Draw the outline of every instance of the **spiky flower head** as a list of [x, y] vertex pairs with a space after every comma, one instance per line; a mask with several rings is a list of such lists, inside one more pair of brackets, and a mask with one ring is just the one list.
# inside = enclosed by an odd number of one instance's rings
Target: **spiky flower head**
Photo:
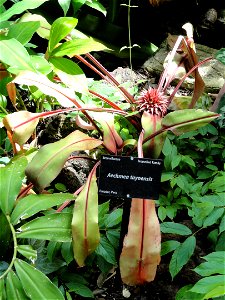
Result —
[[148, 90], [144, 89], [141, 93], [139, 97], [136, 101], [138, 105], [137, 108], [140, 112], [145, 111], [149, 112], [150, 114], [155, 115], [162, 117], [166, 114], [167, 109], [168, 105], [168, 97], [162, 92], [161, 92], [157, 89], [149, 87], [149, 89]]

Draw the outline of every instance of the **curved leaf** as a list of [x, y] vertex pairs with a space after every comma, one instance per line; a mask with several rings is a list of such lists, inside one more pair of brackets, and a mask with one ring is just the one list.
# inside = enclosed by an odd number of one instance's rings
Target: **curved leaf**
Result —
[[43, 190], [59, 173], [70, 154], [74, 151], [89, 150], [99, 146], [102, 142], [99, 140], [92, 138], [85, 134], [77, 130], [68, 135], [67, 137], [56, 142], [43, 146], [34, 157], [26, 169], [26, 173], [28, 180], [32, 182], [39, 190]]
[[24, 71], [19, 74], [13, 81], [14, 82], [21, 85], [34, 86], [38, 87], [42, 93], [56, 98], [60, 105], [64, 107], [71, 107], [75, 105], [78, 107], [80, 107], [75, 98], [75, 96], [74, 91], [68, 88], [65, 88], [51, 81], [45, 76], [41, 74], [37, 74], [33, 72], [28, 71]]
[[74, 56], [75, 55], [80, 55], [88, 53], [92, 51], [100, 51], [108, 49], [104, 44], [99, 42], [92, 38], [87, 38], [85, 39], [77, 39], [65, 42], [56, 48], [52, 51], [52, 56], [58, 57], [66, 55], [70, 57]]
[[6, 115], [7, 116], [3, 119], [3, 123], [7, 130], [13, 132], [12, 138], [13, 137], [13, 142], [17, 143], [22, 146], [31, 136], [35, 129], [39, 121], [39, 118], [35, 118], [31, 121], [27, 123], [16, 128], [15, 127], [20, 124], [38, 115], [37, 113], [33, 113], [26, 111], [19, 111]]
[[37, 250], [34, 250], [32, 246], [30, 245], [18, 245], [17, 249], [19, 253], [25, 257], [33, 262], [34, 261], [37, 259]]
[[55, 193], [53, 194], [49, 194], [29, 195], [21, 199], [20, 199], [12, 213], [11, 218], [11, 223], [15, 225], [16, 224], [17, 224], [22, 220], [28, 218], [37, 213], [41, 211], [63, 203], [69, 199], [74, 200], [74, 196], [72, 194], [64, 193]]
[[48, 48], [49, 55], [51, 55], [51, 53], [53, 50], [61, 40], [67, 36], [76, 25], [77, 25], [78, 21], [76, 18], [70, 17], [60, 17], [55, 20], [51, 27]]
[[188, 235], [192, 234], [192, 231], [185, 225], [179, 223], [169, 222], [166, 222], [162, 223], [160, 227], [161, 227], [161, 231], [164, 233], [178, 234], [181, 235]]
[[200, 109], [183, 109], [185, 110], [180, 110], [172, 112], [166, 115], [162, 120], [162, 127], [173, 132], [178, 135], [184, 133], [188, 131], [192, 131], [204, 126], [219, 116], [219, 115], [213, 112], [207, 111]]
[[50, 0], [37, 0], [33, 1], [29, 0], [23, 0], [16, 3], [11, 7], [5, 11], [6, 12], [1, 13], [1, 22], [8, 20], [8, 19], [14, 15], [19, 14], [20, 14], [26, 10], [29, 9], [34, 9], [38, 7], [45, 2]]
[[71, 223], [72, 215], [69, 213], [55, 213], [51, 214], [37, 218], [23, 225], [18, 229], [17, 234], [18, 238], [31, 238], [47, 240], [61, 242], [67, 242], [71, 241]]
[[11, 162], [11, 163], [4, 167], [0, 167], [0, 176], [1, 180], [0, 189], [0, 207], [4, 214], [10, 214], [13, 209], [15, 202], [16, 199], [19, 193], [20, 189], [22, 185], [22, 181], [25, 175], [24, 172], [27, 165], [27, 160], [25, 157], [21, 157], [21, 158]]
[[129, 223], [128, 229], [128, 233], [125, 237], [122, 252], [120, 258], [120, 270], [122, 279], [125, 284], [132, 285], [140, 284], [154, 280], [157, 267], [160, 261], [160, 246], [161, 238], [159, 222], [155, 210], [155, 202], [152, 200], [138, 199], [132, 199]]
[[72, 225], [73, 245], [74, 257], [77, 262], [79, 266], [83, 266], [85, 261], [86, 257], [94, 251], [99, 243], [100, 235], [98, 225], [98, 190], [96, 180], [96, 165], [91, 172], [83, 189], [77, 198], [75, 202], [74, 210], [73, 214]]
[[11, 270], [8, 274], [6, 280], [6, 289], [7, 299], [20, 300], [24, 300], [29, 299], [25, 293], [23, 289], [22, 285], [19, 279], [15, 273]]
[[19, 72], [23, 70], [27, 70], [35, 72], [35, 70], [30, 60], [30, 56], [27, 51], [25, 47], [18, 41], [14, 38], [10, 39], [0, 40], [0, 50], [1, 48], [0, 55], [0, 61], [1, 61], [12, 68], [8, 69], [11, 73], [17, 74]]
[[32, 266], [22, 260], [16, 259], [14, 263], [14, 265], [23, 287], [26, 293], [30, 299], [40, 299], [53, 300], [51, 299], [58, 300], [64, 300], [64, 298], [62, 294], [58, 288], [51, 282], [47, 276], [46, 276], [41, 272]]
[[9, 27], [9, 30], [7, 36], [10, 38], [14, 38], [15, 36], [17, 40], [23, 45], [27, 44], [29, 42], [33, 35], [40, 26], [40, 23], [36, 21], [31, 21], [29, 22], [25, 22], [15, 23]]

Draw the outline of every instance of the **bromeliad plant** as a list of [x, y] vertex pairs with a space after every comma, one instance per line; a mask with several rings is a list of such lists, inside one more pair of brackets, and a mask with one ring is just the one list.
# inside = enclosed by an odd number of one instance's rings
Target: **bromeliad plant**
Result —
[[[84, 57], [80, 56], [94, 47], [80, 51], [77, 40], [73, 40], [69, 34], [76, 22], [72, 19], [62, 18], [54, 22], [51, 28], [47, 52], [45, 56], [49, 63], [54, 66], [50, 81], [43, 73], [34, 69], [21, 72], [13, 79], [13, 83], [31, 87], [36, 86], [42, 93], [56, 98], [63, 108], [49, 112], [31, 113], [27, 111], [21, 111], [9, 114], [3, 119], [3, 123], [6, 128], [14, 150], [15, 156], [9, 165], [1, 169], [6, 173], [8, 168], [13, 168], [23, 158], [29, 161], [25, 170], [26, 178], [29, 184], [22, 193], [26, 194], [31, 187], [41, 196], [45, 189], [58, 174], [71, 153], [76, 150], [88, 150], [90, 155], [98, 161], [100, 154], [125, 155], [137, 153], [138, 157], [159, 158], [168, 130], [178, 135], [203, 126], [218, 117], [216, 113], [193, 108], [204, 88], [204, 84], [198, 72], [198, 66], [207, 61], [197, 62], [197, 57], [194, 50], [194, 44], [191, 34], [186, 40], [183, 36], [178, 37], [174, 47], [169, 57], [168, 63], [160, 79], [158, 88], [154, 89], [150, 88], [142, 92], [137, 100], [89, 53]], [[153, 281], [160, 258], [160, 227], [153, 199], [132, 199], [128, 232], [125, 238], [119, 262], [121, 275], [123, 282], [129, 285], [135, 285]], [[98, 222], [98, 190], [96, 176], [96, 170], [100, 163], [97, 162], [88, 177], [86, 184], [76, 192], [76, 198], [71, 223], [67, 222], [63, 227], [73, 240], [73, 247], [74, 257], [79, 267], [84, 266], [88, 256], [95, 251], [100, 251], [101, 243]], [[99, 75], [120, 91], [124, 98], [130, 105], [129, 112], [122, 110], [120, 103], [116, 103], [94, 91], [86, 90], [87, 95], [93, 95], [102, 101], [100, 107], [96, 105], [88, 105], [78, 97], [78, 92], [68, 79], [75, 80], [71, 69], [74, 65], [73, 61], [63, 57], [65, 55], [76, 58], [87, 65]], [[40, 119], [50, 116], [71, 111], [80, 111], [81, 115], [76, 123], [83, 129], [87, 129], [88, 135], [77, 130], [58, 142], [46, 145], [30, 154], [31, 150], [25, 150], [24, 144], [29, 141]], [[168, 108], [176, 92], [186, 77], [191, 74], [195, 77], [195, 88], [189, 108], [168, 113]], [[22, 237], [27, 238], [34, 237], [30, 230], [34, 221], [35, 225], [36, 238], [52, 240], [51, 228], [42, 231], [37, 219], [21, 226], [17, 234]], [[114, 115], [118, 115], [130, 122], [138, 139], [123, 140], [115, 128]], [[11, 213], [17, 201], [15, 195], [11, 198], [8, 193], [0, 202], [2, 211], [7, 217], [9, 224], [11, 224]], [[184, 64], [187, 70], [172, 94], [167, 96], [167, 87], [174, 78], [178, 66]], [[58, 220], [63, 214], [64, 205], [51, 215], [52, 223], [54, 227], [60, 228], [61, 224]], [[21, 269], [25, 266], [19, 266], [17, 260], [13, 257], [13, 263], [19, 276]], [[22, 211], [15, 220], [19, 223], [26, 215], [26, 211]], [[23, 201], [28, 207], [32, 207], [26, 196]], [[98, 138], [92, 138], [93, 129]], [[6, 209], [10, 202], [10, 211]], [[11, 271], [7, 270], [3, 278]], [[31, 161], [28, 155], [34, 156]], [[173, 61], [176, 55], [176, 63]]]

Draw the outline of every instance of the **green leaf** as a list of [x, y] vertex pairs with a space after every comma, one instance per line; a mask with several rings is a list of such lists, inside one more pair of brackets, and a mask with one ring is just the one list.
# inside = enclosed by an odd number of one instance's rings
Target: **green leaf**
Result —
[[105, 220], [105, 224], [106, 228], [111, 228], [115, 226], [116, 226], [121, 223], [122, 219], [123, 210], [118, 208], [118, 209], [115, 210], [109, 214]]
[[69, 289], [70, 292], [74, 292], [79, 295], [86, 298], [94, 298], [94, 296], [91, 290], [86, 286], [78, 282], [71, 282], [66, 284]]
[[207, 227], [217, 223], [218, 219], [222, 216], [225, 210], [225, 208], [214, 208], [214, 209], [205, 219], [203, 223], [203, 227]]
[[6, 295], [5, 282], [5, 278], [0, 278], [0, 300], [7, 300]]
[[106, 235], [108, 239], [115, 249], [117, 249], [119, 245], [120, 233], [118, 230], [119, 229], [110, 229], [106, 231]]
[[99, 220], [105, 216], [109, 211], [109, 201], [103, 203], [99, 205], [98, 206], [98, 216]]
[[72, 237], [71, 229], [71, 225], [72, 215], [69, 213], [55, 213], [51, 214], [37, 218], [23, 225], [18, 229], [17, 234], [18, 238], [32, 238], [39, 239], [62, 242], [67, 242], [71, 241], [71, 235]]
[[174, 240], [170, 240], [170, 241], [163, 242], [161, 245], [161, 256], [166, 255], [166, 254], [171, 252], [178, 248], [180, 246], [180, 242]]
[[61, 17], [57, 19], [56, 19], [52, 25], [51, 27], [50, 34], [49, 42], [48, 47], [48, 51], [50, 56], [53, 54], [51, 53], [60, 41], [68, 35], [71, 31], [77, 25], [78, 21], [76, 18], [68, 17]]
[[5, 12], [1, 13], [1, 22], [8, 20], [10, 18], [15, 15], [20, 14], [26, 10], [29, 9], [34, 9], [38, 7], [45, 2], [50, 0], [23, 0], [21, 1], [16, 3], [11, 7], [7, 10]]
[[225, 214], [221, 220], [219, 227], [219, 232], [220, 234], [225, 231]]
[[53, 50], [51, 54], [52, 56], [59, 57], [67, 55], [67, 56], [71, 57], [75, 55], [80, 55], [88, 53], [94, 51], [100, 51], [108, 49], [104, 44], [97, 41], [92, 38], [88, 38], [84, 39], [78, 39], [69, 41], [62, 44]]
[[29, 299], [25, 293], [23, 289], [22, 285], [19, 279], [15, 273], [11, 270], [8, 274], [6, 280], [6, 289], [7, 299], [20, 300], [22, 300]]
[[66, 15], [70, 6], [71, 0], [58, 0], [59, 4], [63, 10], [64, 14], [64, 17]]
[[31, 55], [30, 57], [32, 65], [34, 66], [37, 71], [45, 75], [49, 74], [52, 70], [51, 65], [49, 63], [44, 57], [36, 55]]
[[210, 189], [215, 192], [219, 193], [221, 192], [225, 192], [225, 184], [224, 186], [225, 178], [225, 172], [222, 172], [218, 174], [219, 175], [215, 177], [212, 182], [209, 186], [209, 190]]
[[174, 177], [175, 173], [176, 172], [163, 172], [161, 178], [161, 182], [169, 181], [170, 180]]
[[177, 247], [172, 256], [169, 266], [169, 270], [172, 277], [173, 278], [175, 277], [182, 268], [189, 260], [193, 253], [195, 249], [196, 243], [196, 239], [194, 236], [190, 236], [178, 247]]
[[81, 7], [83, 5], [86, 3], [86, 0], [82, 0], [76, 1], [78, 0], [72, 0], [72, 1], [74, 12], [75, 15], [77, 12]]
[[17, 273], [24, 289], [26, 293], [30, 299], [40, 299], [53, 300], [51, 299], [58, 300], [64, 300], [64, 298], [62, 294], [58, 288], [50, 281], [48, 277], [38, 270], [22, 260], [16, 259], [14, 263]]
[[50, 60], [54, 67], [54, 71], [58, 76], [61, 80], [64, 83], [69, 87], [76, 91], [81, 93], [83, 92], [87, 92], [88, 90], [88, 84], [87, 79], [84, 73], [80, 67], [74, 62], [73, 61], [66, 58], [56, 57], [58, 58], [52, 57]]
[[223, 260], [222, 264], [219, 262], [206, 262], [201, 264], [193, 270], [200, 275], [206, 277], [204, 276], [209, 276], [215, 274], [225, 274], [224, 266], [224, 262]]
[[203, 295], [197, 293], [191, 292], [190, 291], [190, 290], [193, 285], [187, 285], [183, 287], [177, 292], [175, 300], [204, 300], [204, 299]]
[[1, 209], [6, 215], [11, 213], [15, 204], [15, 201], [18, 195], [22, 185], [22, 181], [24, 177], [24, 172], [25, 168], [27, 165], [27, 159], [24, 157], [22, 157], [18, 159], [13, 161], [9, 164], [7, 166], [3, 167], [0, 168], [0, 176], [1, 180], [0, 189], [0, 207]]
[[63, 244], [62, 242], [61, 251], [62, 257], [63, 257], [67, 264], [67, 265], [72, 261], [74, 260], [73, 250], [72, 246], [72, 242], [64, 242]]
[[43, 190], [59, 173], [70, 154], [74, 151], [89, 150], [99, 146], [102, 142], [99, 140], [92, 138], [85, 134], [77, 130], [68, 135], [67, 137], [62, 139], [59, 141], [43, 146], [34, 157], [28, 165], [26, 169], [26, 173], [28, 180], [32, 182], [39, 190]]
[[207, 124], [219, 116], [218, 114], [200, 109], [185, 109], [183, 110], [178, 110], [167, 114], [162, 120], [162, 125], [165, 129], [170, 130], [177, 135], [179, 135], [185, 133], [185, 132], [194, 130], [206, 125]]
[[86, 5], [91, 7], [91, 8], [95, 9], [104, 14], [105, 17], [107, 12], [104, 6], [97, 0], [93, 0], [89, 2], [90, 1], [87, 1], [85, 3]]
[[[225, 275], [214, 275], [216, 276], [211, 276], [204, 278], [200, 279], [192, 288], [190, 291], [198, 293], [203, 294], [209, 293], [215, 289], [219, 288], [221, 292], [221, 287], [223, 287], [223, 293], [225, 293], [225, 284], [224, 286], [225, 279]], [[224, 294], [221, 294], [218, 296], [222, 295]], [[207, 297], [206, 299], [208, 299]]]
[[19, 224], [18, 223], [22, 220], [28, 218], [39, 212], [61, 204], [68, 200], [74, 200], [74, 196], [72, 194], [66, 193], [56, 193], [54, 194], [47, 194], [29, 195], [21, 199], [17, 204], [11, 215], [11, 221], [13, 225]]
[[23, 45], [27, 44], [31, 39], [33, 35], [37, 30], [40, 26], [40, 22], [35, 21], [31, 21], [29, 22], [25, 22], [15, 23], [9, 27], [9, 31], [8, 32], [7, 37], [12, 38], [16, 38], [16, 40], [20, 42]]
[[163, 222], [167, 215], [167, 210], [164, 206], [160, 206], [158, 209], [158, 215], [159, 219]]
[[192, 231], [186, 226], [182, 224], [171, 222], [165, 222], [160, 225], [160, 227], [162, 232], [165, 233], [169, 233], [183, 235], [188, 235], [192, 234]]
[[117, 263], [115, 256], [115, 251], [113, 247], [109, 241], [105, 237], [101, 237], [100, 242], [100, 243], [95, 251], [96, 254], [101, 256], [109, 263], [113, 265], [116, 265]]
[[216, 54], [216, 59], [218, 60], [225, 65], [225, 48], [221, 48]]
[[11, 68], [8, 69], [10, 72], [16, 74], [23, 70], [27, 70], [35, 72], [35, 70], [30, 60], [30, 57], [25, 47], [18, 41], [14, 38], [10, 39], [0, 40], [0, 49], [1, 47], [0, 56], [0, 61], [1, 61], [5, 64], [10, 66]]
[[28, 259], [33, 262], [34, 261], [37, 259], [37, 251], [33, 249], [34, 248], [30, 245], [18, 245], [17, 250], [18, 252]]

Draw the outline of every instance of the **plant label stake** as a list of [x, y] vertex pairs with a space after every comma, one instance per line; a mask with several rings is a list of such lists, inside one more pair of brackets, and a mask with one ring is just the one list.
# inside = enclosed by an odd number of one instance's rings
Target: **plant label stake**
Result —
[[100, 173], [99, 182], [99, 189], [98, 191], [100, 195], [108, 196], [112, 197], [131, 198], [158, 199], [159, 195], [159, 191], [162, 168], [162, 160], [158, 159], [154, 159], [133, 157], [117, 156], [103, 155], [101, 159]]

